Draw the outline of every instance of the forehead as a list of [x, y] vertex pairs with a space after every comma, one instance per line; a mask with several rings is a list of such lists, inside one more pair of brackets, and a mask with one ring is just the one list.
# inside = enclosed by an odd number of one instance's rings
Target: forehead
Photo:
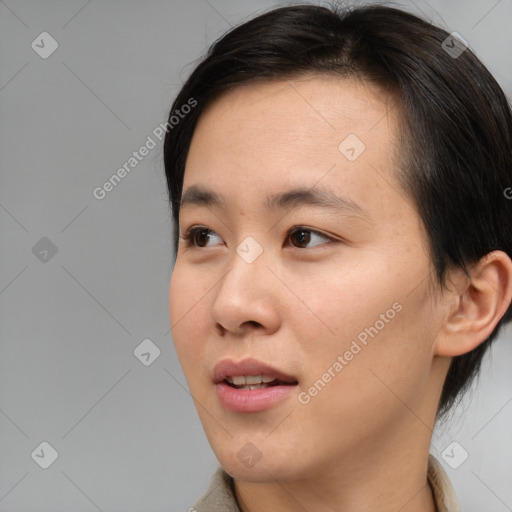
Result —
[[253, 139], [256, 145], [267, 141], [269, 148], [285, 141], [289, 143], [295, 139], [303, 147], [307, 147], [308, 140], [317, 144], [323, 139], [327, 145], [341, 140], [349, 133], [354, 133], [362, 138], [371, 131], [373, 137], [379, 137], [390, 129], [389, 122], [395, 120], [395, 103], [394, 96], [383, 94], [381, 89], [362, 81], [351, 78], [342, 79], [330, 76], [307, 76], [302, 78], [242, 85], [226, 91], [205, 108], [197, 124], [194, 136], [200, 136], [204, 130], [214, 130], [207, 134], [211, 140], [231, 137], [234, 141], [242, 137], [248, 150]]
[[396, 191], [383, 191], [393, 177], [395, 141], [399, 123], [393, 98], [385, 95], [374, 86], [352, 79], [342, 79], [331, 77], [305, 77], [300, 79], [245, 85], [225, 92], [204, 110], [197, 124], [190, 146], [185, 169], [184, 190], [191, 185], [203, 184], [229, 198], [248, 205], [254, 205], [271, 192], [299, 186], [312, 188], [316, 183], [328, 187], [359, 204], [372, 203], [376, 209], [382, 208], [386, 193], [396, 195]]

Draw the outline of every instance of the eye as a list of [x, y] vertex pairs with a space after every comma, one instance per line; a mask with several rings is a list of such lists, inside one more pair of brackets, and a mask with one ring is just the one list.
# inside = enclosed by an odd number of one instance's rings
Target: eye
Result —
[[200, 239], [200, 244], [207, 243], [211, 236], [210, 233], [215, 233], [207, 227], [203, 226], [196, 226], [190, 228], [184, 235], [180, 237], [185, 243], [185, 247], [204, 247], [204, 245], [200, 245], [196, 244], [196, 240]]
[[[288, 238], [292, 239], [295, 238], [299, 245], [299, 247], [296, 244], [295, 247], [299, 248], [304, 248], [300, 246], [309, 244], [313, 237], [322, 238], [328, 240], [331, 238], [319, 232], [302, 226], [298, 226], [291, 229], [288, 233]], [[314, 245], [319, 245], [318, 243]]]
[[[185, 241], [185, 247], [190, 247], [201, 248], [206, 247], [212, 235], [218, 236], [216, 233], [206, 226], [193, 226], [180, 238]], [[303, 246], [308, 245], [314, 237], [330, 240], [330, 237], [319, 232], [303, 226], [295, 226], [288, 231], [287, 236], [287, 240], [290, 239], [295, 240], [296, 244], [292, 244], [297, 248], [308, 248]], [[322, 244], [314, 244], [318, 246]]]

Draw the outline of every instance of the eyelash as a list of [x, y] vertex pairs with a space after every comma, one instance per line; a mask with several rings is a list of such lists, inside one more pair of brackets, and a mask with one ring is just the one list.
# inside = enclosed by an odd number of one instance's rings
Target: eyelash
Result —
[[[191, 248], [204, 249], [207, 247], [200, 247], [194, 243], [196, 233], [203, 231], [211, 232], [216, 233], [206, 226], [193, 226], [187, 230], [187, 232], [180, 237], [185, 243], [185, 248]], [[304, 231], [318, 235], [324, 238], [328, 239], [333, 242], [338, 242], [331, 237], [316, 230], [314, 230], [305, 226], [293, 226], [287, 233], [287, 240], [293, 233]], [[305, 248], [294, 247], [297, 249], [303, 249]], [[326, 244], [317, 244], [321, 246]]]

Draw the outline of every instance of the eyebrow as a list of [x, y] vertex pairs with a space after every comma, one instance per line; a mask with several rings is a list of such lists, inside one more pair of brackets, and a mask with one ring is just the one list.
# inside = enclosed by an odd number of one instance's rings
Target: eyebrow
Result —
[[[359, 205], [348, 198], [339, 196], [329, 189], [321, 186], [316, 186], [313, 188], [297, 187], [289, 190], [268, 196], [263, 204], [267, 209], [274, 210], [278, 210], [298, 208], [304, 206], [312, 206], [334, 211], [348, 215], [354, 215], [362, 217], [369, 218], [368, 213]], [[191, 185], [183, 194], [181, 199], [180, 208], [193, 205], [198, 206], [211, 206], [221, 208], [226, 205], [226, 201], [224, 197], [213, 190], [200, 185]]]

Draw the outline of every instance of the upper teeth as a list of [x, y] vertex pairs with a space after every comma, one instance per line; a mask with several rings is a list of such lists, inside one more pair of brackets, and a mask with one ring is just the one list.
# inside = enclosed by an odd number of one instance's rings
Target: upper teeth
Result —
[[273, 377], [270, 377], [259, 375], [255, 376], [238, 376], [226, 377], [226, 380], [231, 383], [237, 385], [251, 385], [263, 383], [268, 383], [277, 380]]

